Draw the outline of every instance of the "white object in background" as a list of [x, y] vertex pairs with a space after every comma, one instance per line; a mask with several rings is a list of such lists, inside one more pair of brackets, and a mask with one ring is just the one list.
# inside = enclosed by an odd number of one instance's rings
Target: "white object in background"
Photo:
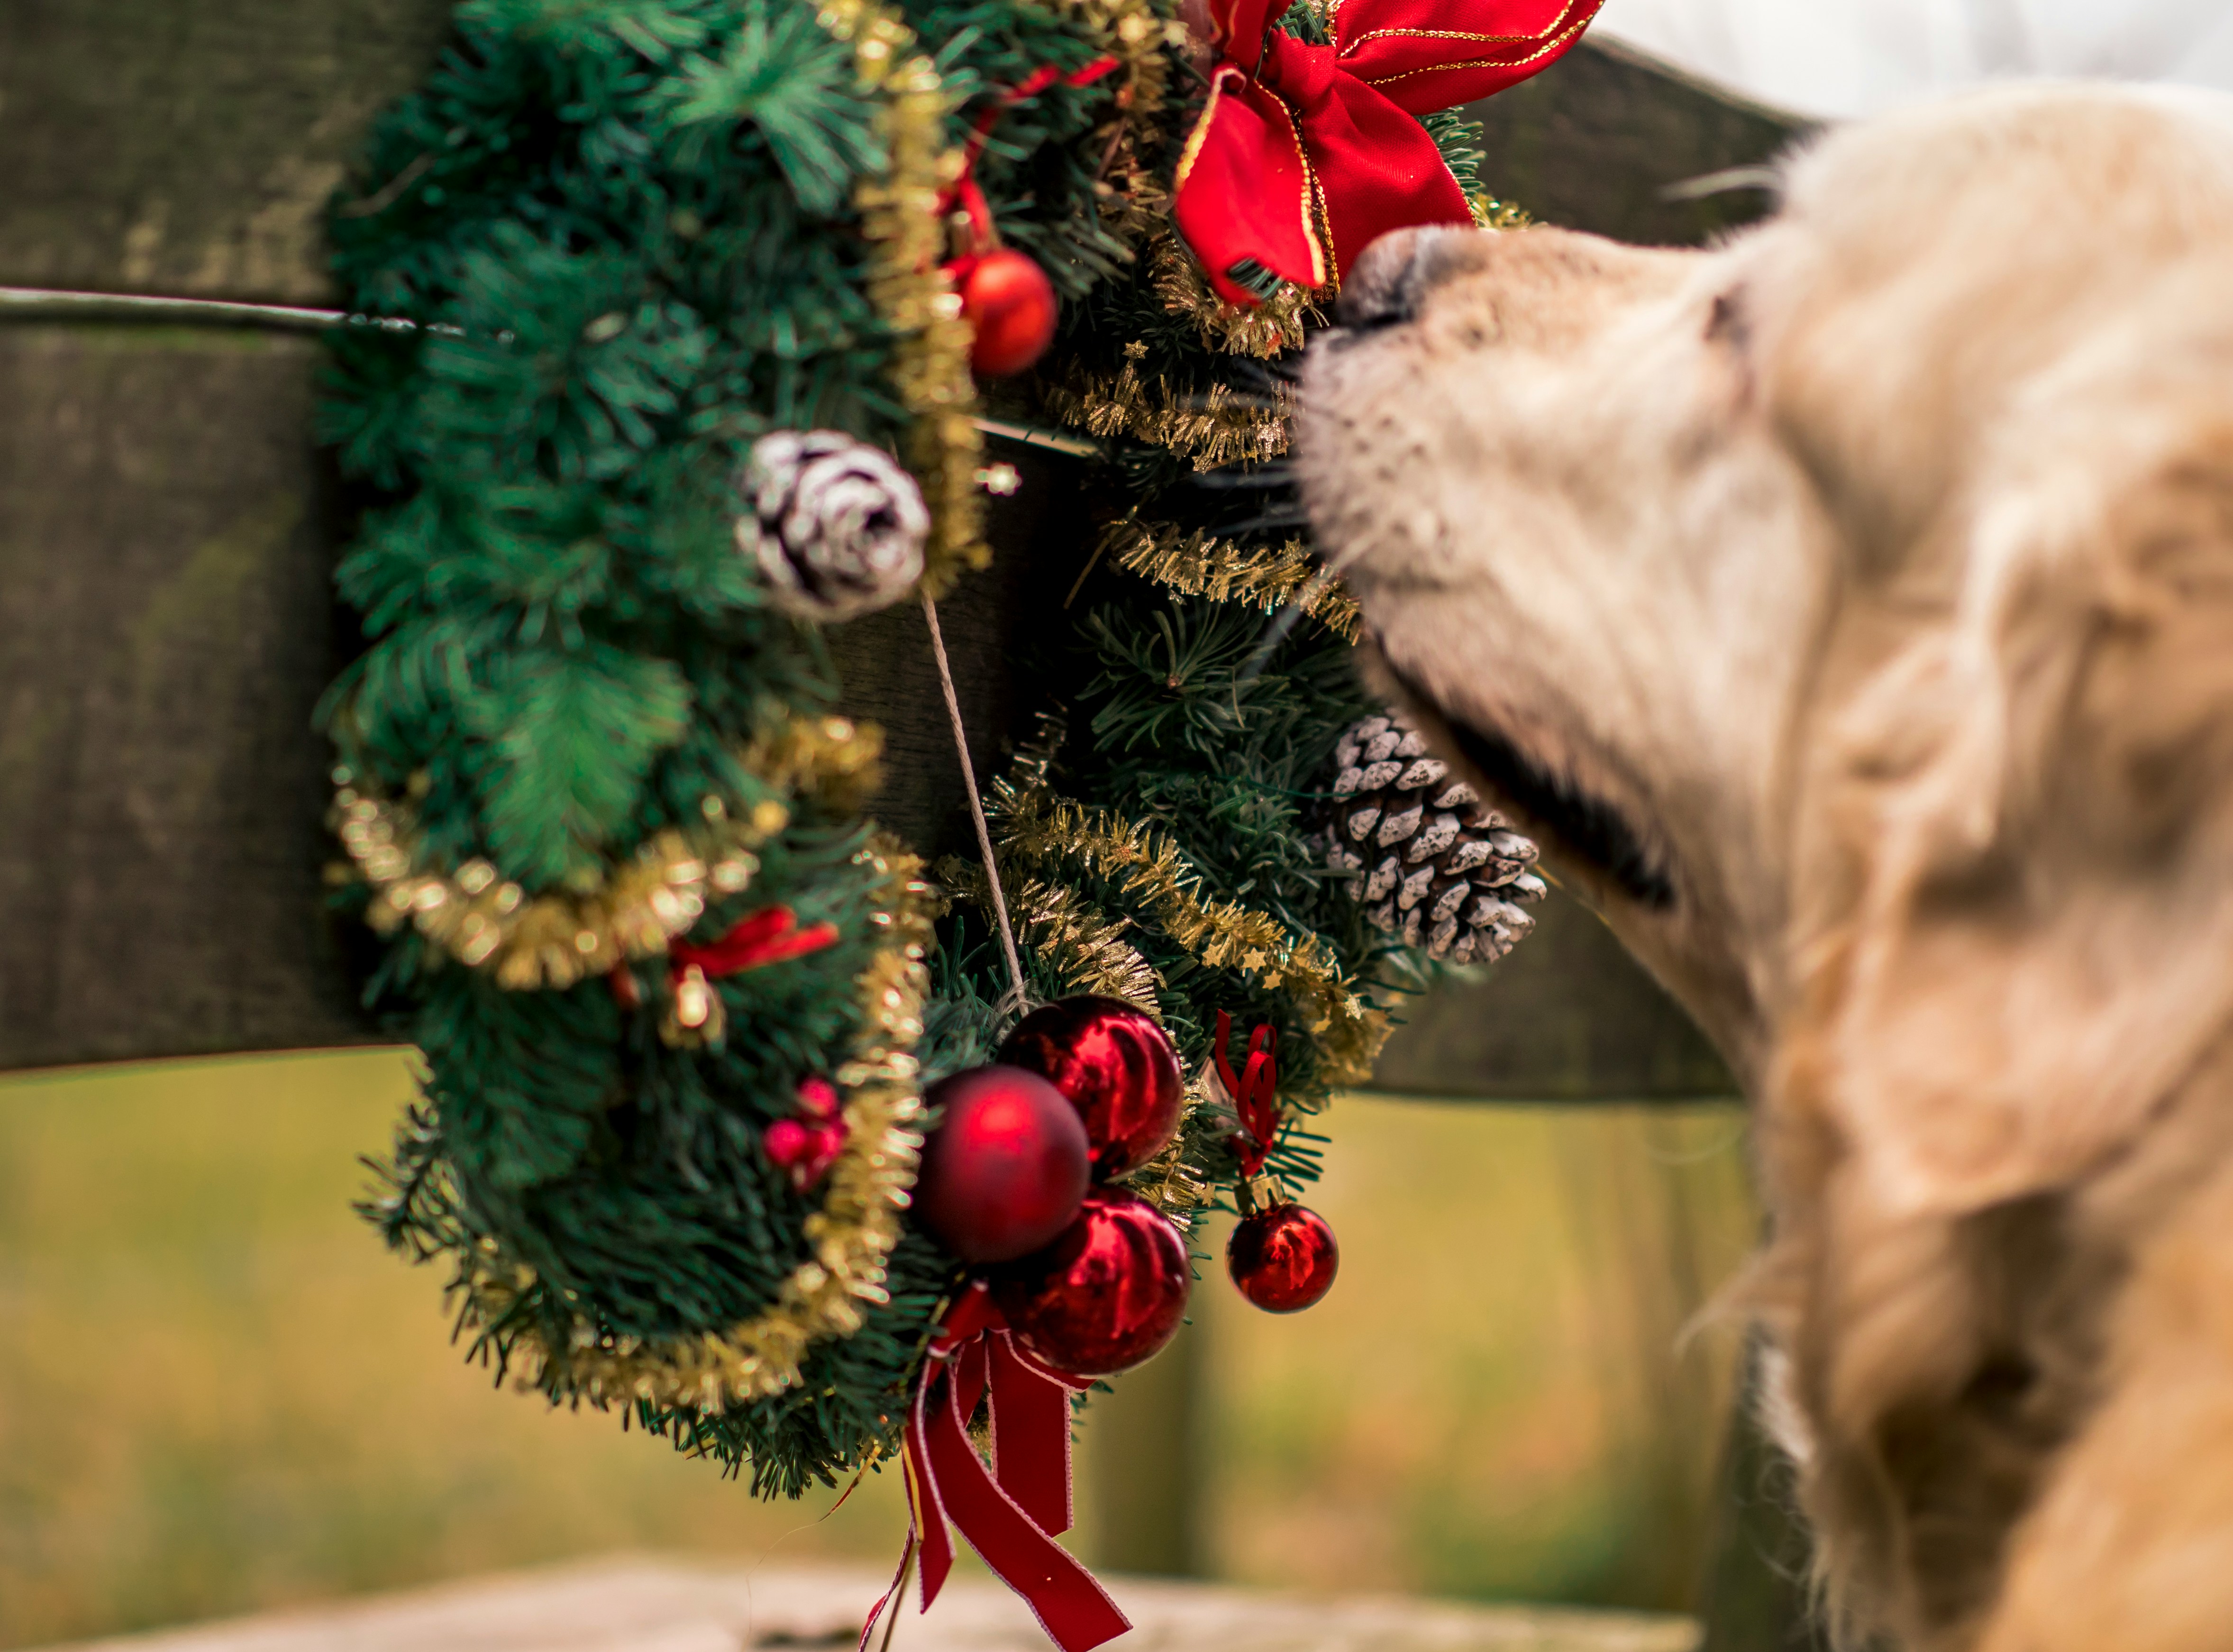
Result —
[[1608, 0], [1593, 29], [1770, 105], [1828, 116], [1858, 116], [1982, 81], [2022, 76], [2104, 77], [2233, 87], [2233, 5], [2221, 0]]

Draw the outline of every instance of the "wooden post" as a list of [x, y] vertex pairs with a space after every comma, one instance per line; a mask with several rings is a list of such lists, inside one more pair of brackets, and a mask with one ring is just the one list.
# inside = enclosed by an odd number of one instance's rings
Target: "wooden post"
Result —
[[1084, 1437], [1095, 1488], [1093, 1562], [1111, 1571], [1150, 1576], [1193, 1577], [1208, 1575], [1208, 1542], [1203, 1527], [1201, 1492], [1208, 1470], [1206, 1385], [1208, 1324], [1199, 1317], [1149, 1363], [1114, 1380], [1114, 1394], [1097, 1397], [1087, 1411]]
[[1725, 1437], [1716, 1499], [1713, 1555], [1701, 1595], [1707, 1630], [1698, 1652], [1831, 1652], [1829, 1637], [1809, 1608], [1807, 1539], [1794, 1509], [1790, 1463], [1768, 1441], [1755, 1417], [1753, 1390], [1758, 1381], [1760, 1350], [1755, 1343], [1746, 1358], [1744, 1389]]

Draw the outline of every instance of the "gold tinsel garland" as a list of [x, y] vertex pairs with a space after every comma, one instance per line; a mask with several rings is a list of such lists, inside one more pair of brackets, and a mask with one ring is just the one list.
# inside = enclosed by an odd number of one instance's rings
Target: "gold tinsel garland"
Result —
[[[943, 265], [947, 228], [937, 209], [941, 194], [960, 175], [962, 152], [943, 146], [948, 96], [931, 56], [915, 51], [916, 38], [893, 11], [869, 0], [824, 0], [817, 20], [832, 36], [853, 45], [859, 81], [882, 100], [881, 121], [889, 164], [884, 176], [863, 179], [854, 195], [865, 237], [878, 250], [867, 295], [897, 341], [891, 382], [910, 418], [902, 455], [920, 484], [934, 523], [921, 586], [934, 597], [945, 594], [960, 572], [988, 563], [977, 493], [984, 467], [970, 355], [973, 335]], [[1126, 186], [1102, 183], [1116, 205], [1103, 222], [1136, 234], [1150, 219], [1152, 204], [1139, 195], [1146, 175], [1134, 159], [1136, 125], [1162, 114], [1168, 75], [1163, 49], [1182, 25], [1158, 19], [1148, 0], [1051, 0], [1050, 10], [1069, 12], [1097, 31], [1125, 68], [1116, 117], [1105, 126], [1104, 174], [1116, 166]]]
[[1136, 508], [1103, 527], [1098, 553], [1114, 555], [1119, 565], [1184, 594], [1219, 602], [1246, 602], [1269, 613], [1293, 603], [1344, 641], [1356, 641], [1361, 616], [1357, 603], [1338, 580], [1326, 579], [1305, 541], [1292, 538], [1280, 546], [1244, 545], [1169, 524], [1140, 520]]
[[1173, 943], [1206, 964], [1252, 974], [1264, 987], [1285, 991], [1305, 1006], [1310, 1016], [1303, 1026], [1320, 1048], [1327, 1084], [1336, 1088], [1365, 1082], [1390, 1030], [1386, 1014], [1365, 997], [1318, 935], [1294, 935], [1272, 916], [1231, 901], [1201, 898], [1200, 876], [1171, 839], [1151, 828], [1062, 798], [1041, 784], [1009, 778], [998, 782], [986, 803], [1003, 856], [1024, 866], [1043, 866], [1066, 860], [1107, 878], [1145, 906]]
[[1287, 451], [1294, 393], [1281, 384], [1262, 395], [1237, 391], [1219, 382], [1201, 393], [1158, 376], [1151, 383], [1142, 375], [1138, 365], [1147, 354], [1146, 343], [1136, 341], [1124, 346], [1125, 364], [1115, 375], [1079, 369], [1062, 382], [1046, 386], [1046, 402], [1065, 422], [1102, 438], [1127, 435], [1192, 459], [1198, 472], [1279, 457]]
[[[515, 1332], [505, 1354], [524, 1363], [521, 1382], [603, 1405], [639, 1401], [713, 1412], [791, 1388], [814, 1342], [853, 1335], [864, 1324], [864, 1306], [887, 1302], [886, 1263], [899, 1239], [922, 1141], [918, 1063], [912, 1050], [921, 1036], [933, 894], [919, 877], [921, 862], [882, 838], [855, 858], [877, 873], [883, 885], [871, 923], [889, 937], [856, 983], [862, 1018], [851, 1056], [833, 1075], [843, 1098], [846, 1145], [829, 1171], [822, 1206], [804, 1224], [811, 1254], [785, 1279], [769, 1309], [724, 1331], [647, 1339], [613, 1335], [578, 1318], [564, 1347], [550, 1348], [533, 1328]], [[535, 1278], [527, 1267], [483, 1265], [466, 1281], [468, 1323], [499, 1324]]]
[[[791, 808], [770, 797], [737, 815], [718, 795], [702, 799], [703, 827], [658, 832], [624, 865], [589, 878], [587, 886], [531, 897], [478, 856], [446, 873], [427, 866], [414, 811], [407, 803], [381, 798], [345, 764], [333, 771], [336, 789], [330, 823], [350, 860], [333, 881], [361, 882], [374, 892], [365, 918], [376, 933], [390, 937], [408, 924], [458, 962], [488, 971], [509, 991], [562, 990], [631, 960], [661, 956], [702, 917], [710, 898], [742, 893], [758, 870], [756, 849], [790, 823]], [[835, 718], [796, 720], [748, 748], [743, 761], [777, 791], [843, 807], [874, 785], [882, 734], [876, 727]]]
[[854, 193], [865, 237], [877, 250], [866, 292], [896, 341], [891, 383], [909, 418], [903, 457], [921, 485], [934, 525], [925, 555], [924, 589], [941, 595], [963, 570], [984, 566], [990, 554], [982, 539], [976, 491], [982, 443], [973, 422], [976, 393], [968, 361], [973, 335], [942, 268], [947, 228], [937, 209], [941, 191], [959, 175], [962, 155], [943, 145], [948, 96], [931, 57], [915, 51], [915, 37], [890, 10], [869, 0], [825, 0], [817, 20], [832, 36], [852, 45], [859, 81], [879, 97], [888, 168], [883, 176], [863, 178]]
[[1306, 326], [1320, 318], [1316, 295], [1305, 288], [1284, 281], [1268, 298], [1247, 309], [1222, 300], [1209, 284], [1197, 261], [1180, 244], [1168, 228], [1150, 244], [1149, 277], [1167, 311], [1193, 320], [1204, 348], [1266, 361], [1303, 345]]

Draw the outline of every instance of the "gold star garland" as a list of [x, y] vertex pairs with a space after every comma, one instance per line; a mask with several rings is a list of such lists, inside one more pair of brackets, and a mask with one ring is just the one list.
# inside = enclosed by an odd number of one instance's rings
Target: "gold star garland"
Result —
[[1169, 524], [1140, 520], [1137, 508], [1104, 526], [1098, 547], [1102, 554], [1114, 554], [1120, 566], [1185, 594], [1220, 602], [1246, 602], [1269, 613], [1294, 603], [1344, 641], [1356, 641], [1361, 617], [1357, 603], [1338, 581], [1325, 579], [1305, 542], [1292, 538], [1281, 546], [1247, 546]]
[[1189, 1128], [1199, 1113], [1215, 1105], [1199, 1084], [1189, 1086], [1181, 1125], [1161, 1152], [1140, 1169], [1119, 1180], [1119, 1185], [1148, 1200], [1184, 1231], [1190, 1232], [1197, 1216], [1214, 1202], [1218, 1188], [1187, 1155], [1187, 1144], [1197, 1133]]
[[[1096, 911], [1073, 889], [1034, 877], [1006, 877], [1002, 887], [1019, 940], [1053, 970], [1066, 991], [1122, 998], [1162, 1020], [1158, 993], [1163, 984], [1159, 972], [1122, 937], [1125, 926]], [[988, 881], [983, 867], [950, 856], [936, 867], [939, 883], [989, 914], [993, 909]]]
[[[523, 1363], [522, 1384], [602, 1404], [640, 1401], [713, 1413], [794, 1387], [809, 1350], [818, 1340], [851, 1336], [864, 1324], [864, 1306], [886, 1303], [886, 1263], [899, 1238], [922, 1141], [918, 1063], [912, 1050], [921, 1036], [934, 896], [920, 878], [921, 862], [882, 838], [855, 858], [875, 870], [883, 884], [870, 922], [889, 937], [855, 983], [863, 1015], [851, 1057], [832, 1076], [844, 1098], [845, 1146], [828, 1173], [822, 1207], [806, 1219], [804, 1232], [812, 1253], [784, 1280], [769, 1309], [724, 1331], [653, 1338], [618, 1336], [577, 1317], [565, 1345], [553, 1348], [531, 1327], [514, 1333], [505, 1351]], [[467, 1324], [500, 1324], [535, 1279], [531, 1269], [488, 1265], [478, 1258], [467, 1289]]]
[[1003, 779], [986, 800], [1003, 855], [1027, 867], [1068, 860], [1110, 880], [1129, 896], [1141, 901], [1174, 943], [1210, 966], [1237, 970], [1298, 1000], [1308, 1017], [1302, 1027], [1319, 1046], [1328, 1083], [1335, 1088], [1365, 1082], [1390, 1028], [1385, 1012], [1368, 999], [1317, 935], [1296, 936], [1270, 915], [1233, 902], [1201, 897], [1201, 877], [1172, 840], [1151, 828], [1060, 797], [1043, 785]]

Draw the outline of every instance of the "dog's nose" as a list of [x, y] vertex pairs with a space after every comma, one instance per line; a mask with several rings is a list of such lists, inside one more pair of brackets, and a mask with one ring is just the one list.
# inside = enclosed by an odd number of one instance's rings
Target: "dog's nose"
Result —
[[1431, 225], [1396, 230], [1372, 240], [1344, 278], [1333, 316], [1338, 326], [1355, 332], [1401, 325], [1414, 319], [1423, 299], [1440, 280], [1465, 260], [1459, 250], [1480, 232], [1447, 226]]

